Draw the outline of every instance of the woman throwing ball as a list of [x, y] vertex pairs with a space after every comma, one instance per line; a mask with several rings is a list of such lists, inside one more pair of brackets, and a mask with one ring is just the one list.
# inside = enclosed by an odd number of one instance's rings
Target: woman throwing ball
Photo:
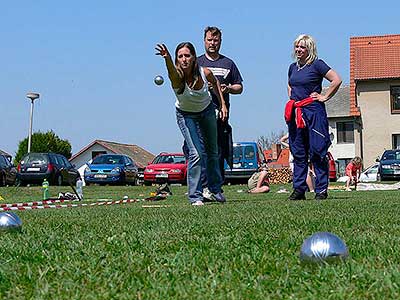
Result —
[[[211, 191], [213, 200], [224, 203], [226, 199], [221, 191], [222, 179], [219, 168], [217, 138], [217, 122], [211, 96], [208, 89], [208, 82], [210, 82], [220, 101], [220, 110], [219, 117], [224, 121], [227, 117], [227, 108], [222, 95], [220, 84], [211, 71], [206, 68], [199, 67], [194, 46], [189, 42], [183, 42], [176, 47], [175, 54], [175, 63], [173, 63], [171, 56], [165, 44], [157, 44], [156, 48], [157, 54], [164, 58], [171, 84], [176, 96], [176, 103], [175, 101], [177, 123], [181, 131], [189, 150], [188, 172], [187, 176], [188, 192], [189, 202], [193, 205], [203, 205], [201, 174], [202, 160], [207, 159], [206, 167], [209, 190]], [[204, 147], [206, 151], [207, 156], [203, 158], [201, 149]]]

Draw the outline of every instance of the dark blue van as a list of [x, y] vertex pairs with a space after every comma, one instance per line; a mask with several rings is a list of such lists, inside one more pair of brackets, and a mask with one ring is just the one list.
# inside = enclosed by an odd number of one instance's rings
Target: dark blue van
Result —
[[256, 142], [237, 142], [233, 144], [233, 166], [232, 170], [225, 160], [225, 176], [226, 180], [237, 179], [246, 179], [250, 178], [253, 173], [257, 171], [259, 167], [264, 160], [264, 156], [261, 149], [259, 149]]

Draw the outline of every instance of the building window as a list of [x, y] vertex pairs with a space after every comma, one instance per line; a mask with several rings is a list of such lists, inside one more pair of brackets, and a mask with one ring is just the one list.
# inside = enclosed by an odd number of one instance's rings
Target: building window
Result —
[[392, 137], [392, 149], [400, 149], [400, 134], [393, 134]]
[[336, 123], [337, 133], [337, 143], [354, 143], [354, 123], [352, 122], [338, 122]]
[[104, 154], [108, 154], [107, 153], [106, 151], [92, 151], [92, 158], [93, 160], [96, 156]]
[[351, 158], [344, 158], [336, 160], [337, 164], [338, 175], [340, 176], [344, 176], [345, 174], [345, 170], [347, 165], [351, 160]]
[[400, 113], [400, 86], [395, 86], [391, 87], [391, 112], [394, 113]]

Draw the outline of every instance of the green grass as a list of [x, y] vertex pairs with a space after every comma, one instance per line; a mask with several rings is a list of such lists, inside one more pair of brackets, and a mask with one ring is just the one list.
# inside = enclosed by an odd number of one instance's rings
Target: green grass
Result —
[[[173, 195], [166, 200], [155, 203], [142, 202], [123, 205], [25, 211], [17, 212], [23, 222], [23, 233], [0, 233], [0, 299], [400, 299], [400, 204], [398, 191], [354, 192], [331, 191], [329, 200], [321, 202], [312, 200], [293, 202], [286, 201], [288, 194], [275, 193], [282, 186], [273, 186], [270, 194], [252, 195], [237, 191], [246, 190], [244, 186], [224, 186], [228, 201], [226, 205], [212, 204], [201, 207], [189, 206], [185, 197], [186, 187], [173, 186]], [[312, 266], [301, 264], [298, 257], [303, 239], [318, 231], [327, 231], [337, 234], [347, 243], [351, 257], [346, 262], [334, 265]], [[134, 199], [146, 197], [156, 187], [103, 187], [91, 186], [84, 188], [85, 202], [98, 198], [122, 199], [125, 194]], [[41, 200], [40, 187], [0, 187], [0, 193], [5, 199], [2, 203]], [[68, 187], [50, 187], [51, 196], [61, 191], [69, 191]], [[144, 205], [171, 205], [160, 208], [143, 208]]]

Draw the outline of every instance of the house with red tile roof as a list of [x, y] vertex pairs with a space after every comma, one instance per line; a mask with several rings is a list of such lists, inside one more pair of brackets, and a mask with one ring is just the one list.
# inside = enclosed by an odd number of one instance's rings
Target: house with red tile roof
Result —
[[354, 37], [350, 38], [350, 115], [359, 118], [360, 128], [355, 136], [355, 155], [362, 156], [365, 167], [374, 163], [376, 158], [380, 156], [385, 149], [400, 148], [400, 35], [385, 35], [383, 36], [376, 36]]
[[95, 140], [83, 148], [72, 156], [72, 157], [68, 160], [78, 168], [79, 168], [98, 155], [103, 154], [124, 154], [128, 156], [133, 159], [139, 168], [144, 168], [149, 162], [153, 160], [155, 156], [151, 153], [144, 149], [136, 145], [129, 144], [125, 144], [101, 140]]
[[279, 144], [273, 144], [271, 148], [272, 149], [267, 149], [262, 152], [264, 152], [264, 156], [268, 163], [268, 166], [272, 168], [276, 168], [289, 167], [289, 157], [290, 153], [288, 148], [284, 148]]

